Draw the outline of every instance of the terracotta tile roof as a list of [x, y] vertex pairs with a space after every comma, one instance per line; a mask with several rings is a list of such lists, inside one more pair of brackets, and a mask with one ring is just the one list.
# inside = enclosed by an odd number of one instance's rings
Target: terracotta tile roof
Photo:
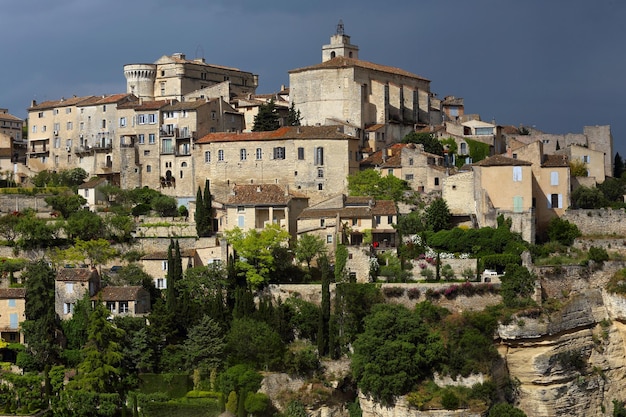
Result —
[[124, 93], [109, 95], [99, 96], [95, 96], [77, 105], [77, 107], [82, 107], [95, 105], [112, 104], [116, 103], [120, 104], [128, 102], [138, 101], [137, 97], [132, 94]]
[[510, 125], [506, 125], [501, 127], [501, 133], [511, 135], [519, 135], [520, 133], [519, 129], [517, 127]]
[[26, 290], [25, 288], [3, 288], [1, 289], [0, 290], [0, 299], [14, 299], [25, 298]]
[[158, 110], [165, 106], [169, 104], [170, 102], [166, 100], [158, 100], [156, 101], [141, 101], [125, 103], [119, 105], [117, 109], [133, 109], [136, 111], [143, 111]]
[[95, 178], [86, 182], [85, 182], [77, 187], [79, 189], [91, 189], [96, 187], [107, 183], [107, 180], [103, 178]]
[[503, 155], [494, 155], [478, 162], [473, 164], [475, 166], [531, 166], [533, 163], [521, 160], [507, 157]]
[[542, 167], [569, 167], [569, 160], [567, 155], [544, 155], [543, 164], [542, 162]]
[[401, 69], [399, 68], [372, 63], [366, 61], [339, 56], [318, 64], [288, 71], [289, 74], [321, 69], [332, 69], [356, 67], [404, 76], [430, 82], [430, 80]]
[[287, 191], [285, 191], [285, 188], [275, 184], [247, 184], [243, 185], [236, 185], [233, 189], [233, 194], [228, 196], [225, 205], [231, 206], [252, 205], [256, 206], [261, 205], [286, 205], [294, 198], [309, 199], [303, 195]]
[[372, 124], [374, 125], [367, 126], [365, 130], [367, 132], [372, 132], [376, 131], [385, 127], [385, 124]]
[[195, 110], [207, 104], [209, 102], [216, 101], [219, 99], [205, 100], [201, 99], [201, 100], [188, 101], [180, 102], [173, 102], [169, 104], [162, 108], [162, 111], [168, 111], [189, 110]]
[[[355, 197], [349, 196], [344, 198], [344, 203], [343, 207], [337, 208], [305, 208], [298, 218], [300, 219], [315, 218], [326, 218], [340, 216], [340, 218], [370, 218], [376, 215], [397, 215], [397, 209], [395, 203], [390, 200], [373, 200], [369, 197], [361, 196]], [[369, 202], [374, 201], [370, 208]]]
[[[167, 251], [160, 251], [156, 252], [153, 252], [144, 256], [139, 259], [143, 260], [167, 260], [168, 258]], [[181, 258], [190, 258], [194, 257], [196, 253], [195, 249], [181, 249]]]
[[60, 268], [57, 270], [56, 279], [58, 281], [73, 281], [86, 282], [93, 278], [98, 278], [98, 271], [94, 268]]
[[81, 104], [81, 103], [94, 98], [96, 96], [85, 96], [83, 97], [74, 97], [67, 99], [63, 98], [59, 100], [46, 101], [35, 105], [28, 108], [29, 113], [31, 111], [50, 109], [58, 107], [63, 107]]
[[91, 298], [93, 300], [97, 300], [100, 298], [104, 301], [124, 301], [137, 300], [139, 294], [142, 290], [145, 291], [141, 286], [107, 286], [102, 289], [99, 294], [96, 295]]
[[0, 113], [0, 120], [11, 121], [18, 121], [23, 122], [23, 119], [21, 119], [11, 114], [7, 113]]
[[358, 138], [345, 134], [338, 130], [338, 126], [285, 126], [274, 131], [235, 133], [237, 132], [221, 132], [208, 134], [196, 141], [196, 144], [205, 144], [217, 142], [229, 142], [270, 140], [305, 139], [349, 139], [358, 140]]

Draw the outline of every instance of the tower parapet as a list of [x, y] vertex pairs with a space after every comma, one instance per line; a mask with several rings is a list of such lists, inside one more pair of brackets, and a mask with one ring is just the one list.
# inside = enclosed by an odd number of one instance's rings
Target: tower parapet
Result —
[[157, 68], [155, 64], [129, 64], [124, 66], [124, 74], [127, 81], [127, 93], [136, 95], [138, 98], [148, 100], [154, 100], [154, 90]]

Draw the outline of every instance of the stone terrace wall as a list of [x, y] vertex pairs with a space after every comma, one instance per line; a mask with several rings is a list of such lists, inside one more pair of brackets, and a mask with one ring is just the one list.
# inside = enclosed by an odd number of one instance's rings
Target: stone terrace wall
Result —
[[623, 209], [608, 209], [598, 209], [592, 210], [585, 209], [567, 210], [562, 218], [572, 223], [576, 224], [583, 235], [611, 235], [626, 236], [626, 211]]
[[48, 195], [41, 195], [31, 196], [20, 194], [0, 194], [0, 212], [5, 213], [10, 213], [14, 211], [19, 211], [30, 208], [40, 212], [50, 212], [51, 208], [47, 206], [44, 200]]

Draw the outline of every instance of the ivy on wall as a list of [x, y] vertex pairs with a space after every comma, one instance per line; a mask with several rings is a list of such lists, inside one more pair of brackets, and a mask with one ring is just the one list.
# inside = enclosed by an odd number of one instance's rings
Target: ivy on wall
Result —
[[485, 143], [469, 139], [465, 139], [468, 145], [471, 157], [473, 162], [477, 162], [482, 160], [489, 156], [490, 150], [490, 145]]

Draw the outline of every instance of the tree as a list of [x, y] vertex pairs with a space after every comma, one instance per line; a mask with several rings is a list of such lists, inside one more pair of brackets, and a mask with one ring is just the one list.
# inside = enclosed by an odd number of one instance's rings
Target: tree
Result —
[[106, 237], [119, 243], [131, 241], [132, 237], [132, 233], [136, 227], [132, 217], [121, 214], [110, 214], [104, 218], [104, 225], [106, 232]]
[[285, 346], [276, 330], [269, 326], [267, 323], [248, 318], [234, 319], [231, 328], [226, 338], [227, 342], [227, 350], [229, 357], [229, 363], [243, 363], [259, 367], [263, 370], [274, 370], [279, 368], [282, 362], [285, 350]]
[[436, 198], [425, 210], [425, 222], [429, 230], [436, 232], [441, 230], [448, 229], [450, 225], [450, 221], [451, 215], [446, 202], [443, 198]]
[[606, 199], [610, 202], [623, 202], [623, 197], [626, 191], [625, 189], [624, 182], [619, 178], [606, 178], [604, 182], [596, 186], [604, 195]]
[[263, 131], [270, 131], [277, 130], [280, 126], [278, 113], [275, 104], [273, 100], [271, 100], [266, 104], [262, 104], [259, 106], [258, 113], [254, 118], [254, 123], [252, 131], [256, 132]]
[[300, 110], [296, 110], [295, 107], [294, 103], [292, 102], [290, 107], [289, 110], [286, 122], [287, 127], [288, 126], [300, 126], [301, 124], [301, 115]]
[[329, 354], [329, 339], [330, 341], [329, 330], [331, 311], [330, 282], [330, 267], [328, 258], [326, 254], [322, 254], [319, 259], [318, 264], [321, 271], [321, 305], [319, 319], [319, 324], [317, 338], [319, 355], [322, 356]]
[[78, 368], [78, 373], [75, 379], [68, 384], [68, 389], [86, 391], [98, 393], [116, 393], [120, 391], [121, 386], [122, 370], [120, 366], [123, 358], [121, 344], [125, 332], [108, 321], [109, 311], [99, 299], [89, 317], [87, 342], [82, 351], [83, 359]]
[[205, 315], [200, 323], [189, 330], [188, 337], [184, 343], [184, 349], [187, 363], [191, 369], [198, 368], [201, 372], [206, 373], [221, 366], [226, 345], [224, 339], [222, 330], [217, 322], [207, 315]]
[[45, 366], [56, 362], [58, 354], [58, 347], [56, 340], [58, 326], [58, 318], [55, 311], [55, 276], [54, 272], [43, 259], [29, 264], [23, 274], [26, 292], [25, 299], [25, 320], [22, 324], [23, 331], [28, 335], [28, 344], [27, 351], [34, 359], [37, 369], [42, 370]]
[[409, 143], [422, 144], [424, 147], [424, 151], [429, 153], [443, 156], [443, 145], [430, 133], [423, 133], [411, 132], [402, 139], [402, 143]]
[[624, 162], [621, 156], [618, 151], [615, 156], [614, 159], [614, 166], [613, 177], [616, 178], [621, 178], [625, 168], [624, 166]]
[[72, 194], [62, 194], [45, 197], [45, 202], [55, 211], [61, 214], [61, 216], [65, 219], [69, 218], [69, 216], [84, 207], [87, 202], [87, 200], [80, 195], [71, 193]]
[[534, 292], [535, 278], [528, 269], [522, 266], [514, 264], [508, 264], [505, 270], [505, 274], [501, 278], [501, 294], [505, 305], [509, 307], [525, 306], [532, 302], [530, 298]]
[[558, 217], [554, 217], [549, 223], [547, 229], [547, 234], [550, 241], [558, 242], [564, 245], [569, 246], [573, 244], [575, 239], [581, 236], [581, 232], [576, 225]]
[[19, 236], [16, 242], [17, 246], [23, 249], [30, 249], [38, 247], [45, 247], [49, 246], [53, 239], [54, 228], [50, 226], [46, 220], [37, 217], [35, 211], [27, 208], [19, 217], [19, 221], [15, 226], [15, 230]]
[[404, 192], [410, 190], [408, 183], [392, 175], [382, 176], [379, 171], [372, 169], [360, 171], [353, 175], [348, 176], [348, 188], [350, 196], [368, 196], [378, 200], [389, 200], [398, 201], [402, 200], [404, 196]]
[[575, 159], [570, 161], [570, 175], [574, 177], [587, 177], [588, 175], [588, 168], [586, 163], [579, 159]]
[[324, 240], [318, 236], [306, 233], [300, 235], [294, 246], [295, 257], [300, 262], [306, 262], [308, 271], [310, 271], [310, 266], [311, 262], [316, 256], [320, 256], [326, 252], [326, 245]]
[[598, 208], [605, 207], [608, 203], [602, 192], [596, 187], [592, 187], [580, 186], [573, 191], [571, 197], [572, 201], [572, 205], [576, 208], [583, 209], [594, 209]]
[[257, 392], [261, 387], [263, 376], [247, 365], [243, 364], [237, 364], [229, 368], [219, 376], [218, 385], [221, 392], [225, 395], [229, 395], [230, 393]]
[[521, 410], [507, 403], [498, 403], [491, 407], [488, 417], [527, 417], [527, 415]]
[[19, 214], [15, 213], [9, 213], [0, 217], [0, 236], [6, 240], [7, 244], [11, 245], [15, 244], [15, 240], [18, 238], [18, 233], [16, 229], [17, 225], [20, 221]]
[[371, 314], [366, 317], [364, 332], [358, 336], [354, 344], [354, 352], [351, 363], [352, 373], [360, 389], [366, 394], [385, 405], [393, 405], [396, 397], [410, 392], [419, 382], [432, 375], [446, 355], [444, 343], [438, 334], [429, 330], [421, 316], [400, 305], [392, 304], [378, 304], [373, 307]]
[[161, 195], [153, 199], [151, 203], [154, 210], [158, 212], [161, 217], [176, 216], [177, 212], [177, 206], [176, 199], [168, 196]]
[[208, 224], [207, 226], [208, 216], [205, 209], [204, 201], [202, 195], [202, 191], [200, 187], [198, 187], [196, 198], [195, 214], [196, 232], [199, 237], [203, 237], [207, 235]]
[[276, 269], [274, 253], [276, 249], [286, 245], [290, 237], [289, 233], [277, 224], [269, 224], [260, 232], [255, 229], [251, 229], [245, 232], [237, 227], [231, 230], [225, 232], [226, 239], [232, 246], [238, 257], [234, 264], [241, 275], [245, 276], [248, 284], [254, 287], [262, 286], [268, 282], [271, 275]]
[[64, 251], [64, 257], [68, 260], [78, 262], [83, 262], [87, 261], [92, 267], [97, 267], [107, 262], [111, 259], [118, 255], [118, 251], [112, 247], [109, 241], [102, 239], [84, 241], [80, 239], [76, 239], [74, 246], [69, 248]]
[[74, 238], [78, 238], [82, 240], [87, 240], [96, 239], [103, 235], [104, 223], [103, 219], [99, 215], [88, 210], [78, 210], [70, 215], [65, 225], [65, 230], [69, 237]]

